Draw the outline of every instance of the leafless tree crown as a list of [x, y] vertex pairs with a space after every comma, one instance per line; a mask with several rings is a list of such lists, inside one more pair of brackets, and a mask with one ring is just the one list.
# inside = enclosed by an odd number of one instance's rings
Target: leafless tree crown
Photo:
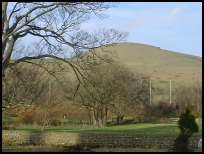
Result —
[[[18, 64], [16, 63], [27, 61], [25, 60], [38, 59], [48, 57], [63, 61], [67, 63], [74, 69], [76, 69], [75, 66], [65, 59], [59, 57], [68, 52], [68, 47], [72, 49], [76, 54], [76, 55], [85, 49], [94, 48], [103, 45], [109, 44], [123, 39], [125, 35], [124, 34], [112, 29], [106, 31], [102, 30], [96, 35], [80, 30], [80, 24], [89, 19], [92, 14], [100, 15], [101, 12], [108, 9], [109, 5], [105, 3], [87, 2], [38, 2], [26, 3], [12, 2], [10, 3], [6, 2], [2, 2], [2, 53], [3, 61], [2, 59], [3, 75], [8, 66]], [[16, 44], [17, 40], [29, 39], [30, 36], [34, 37], [40, 42], [37, 42], [37, 47], [34, 52], [34, 55], [30, 56], [23, 56], [11, 61], [11, 56], [15, 52], [14, 48]]]

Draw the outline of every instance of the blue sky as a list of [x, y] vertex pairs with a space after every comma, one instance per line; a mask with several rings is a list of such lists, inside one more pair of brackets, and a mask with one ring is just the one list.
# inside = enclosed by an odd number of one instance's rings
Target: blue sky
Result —
[[194, 55], [198, 56], [202, 56], [202, 3], [196, 2], [184, 2], [186, 3], [180, 2], [171, 3], [163, 2], [152, 3], [150, 2], [122, 2], [115, 5], [104, 12], [105, 17], [102, 19], [95, 17], [91, 18], [90, 20], [83, 24], [81, 28], [88, 31], [96, 31], [101, 28], [112, 28], [129, 33], [127, 40], [127, 42], [134, 42], [147, 44], [157, 46], [165, 49]]

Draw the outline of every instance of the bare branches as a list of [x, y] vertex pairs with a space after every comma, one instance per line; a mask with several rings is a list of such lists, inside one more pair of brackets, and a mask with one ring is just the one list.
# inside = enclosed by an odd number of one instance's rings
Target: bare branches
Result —
[[[16, 16], [16, 20], [14, 24], [13, 24], [9, 30], [9, 35], [11, 35], [11, 34], [16, 32], [18, 30], [22, 28], [28, 24], [42, 15], [48, 13], [46, 12], [52, 11], [52, 9], [45, 11], [37, 16], [33, 18], [28, 21], [28, 16], [34, 11], [38, 9], [47, 8], [54, 6], [56, 4], [52, 4], [48, 5], [40, 5], [39, 7], [39, 5], [33, 8], [27, 12], [20, 16]], [[24, 18], [26, 18], [26, 20], [27, 22], [22, 25], [16, 29], [15, 28], [17, 27], [18, 23]], [[22, 8], [17, 9], [19, 10], [15, 10], [16, 7], [18, 3], [17, 2], [13, 8], [13, 10], [10, 15], [9, 18], [10, 19], [13, 13], [21, 10]], [[12, 31], [14, 30], [15, 29], [15, 30], [16, 31]]]
[[68, 64], [69, 64], [69, 66], [75, 70], [77, 70], [77, 67], [75, 65], [68, 61], [64, 59], [53, 55], [45, 54], [46, 55], [41, 55], [33, 57], [28, 57], [28, 56], [21, 58], [17, 60], [12, 63], [10, 63], [10, 66], [15, 65], [22, 62], [35, 59], [47, 58], [48, 57], [58, 60], [62, 61]]
[[[3, 56], [2, 65], [2, 74], [4, 75], [7, 68], [15, 66], [23, 62], [30, 64], [33, 64], [42, 68], [50, 74], [54, 74], [42, 66], [34, 61], [40, 59], [49, 58], [65, 63], [72, 69], [77, 79], [78, 83], [74, 92], [75, 97], [82, 84], [84, 87], [84, 82], [89, 80], [86, 75], [90, 65], [98, 63], [95, 59], [95, 57], [99, 58], [93, 50], [98, 47], [122, 40], [125, 36], [125, 34], [114, 30], [103, 30], [96, 34], [91, 34], [80, 30], [80, 24], [89, 19], [89, 18], [93, 13], [97, 15], [109, 7], [106, 3], [86, 2], [44, 2], [20, 3], [16, 2], [11, 4], [8, 11], [7, 3], [3, 3], [2, 8], [2, 33], [2, 58]], [[28, 36], [40, 41], [36, 49], [33, 49], [36, 41], [30, 42], [31, 47], [33, 50], [20, 51], [21, 58], [11, 59], [12, 55], [15, 55], [16, 52], [14, 47], [19, 39], [23, 43], [29, 37], [25, 37]], [[90, 56], [85, 60], [79, 56], [82, 53], [90, 50], [94, 56]], [[66, 59], [71, 52], [75, 53], [75, 57], [68, 57], [71, 59]], [[32, 56], [26, 56], [32, 52]], [[64, 55], [64, 59], [60, 57]], [[100, 60], [106, 60], [101, 58]]]
[[55, 75], [49, 71], [44, 67], [42, 65], [29, 61], [32, 60], [44, 58], [48, 58], [46, 57], [52, 58], [57, 60], [62, 61], [70, 66], [74, 72], [74, 74], [75, 74], [78, 81], [78, 84], [75, 92], [74, 93], [74, 98], [78, 90], [80, 85], [82, 84], [83, 80], [88, 80], [82, 73], [80, 69], [74, 64], [69, 61], [62, 58], [56, 57], [57, 56], [46, 54], [48, 55], [41, 55], [33, 57], [24, 57], [17, 60], [12, 63], [10, 63], [9, 67], [15, 66], [17, 64], [24, 62], [31, 63], [36, 65], [44, 69], [58, 81], [58, 84], [59, 82], [61, 86], [62, 84], [60, 83]]
[[[102, 118], [95, 116], [94, 117], [99, 124], [101, 119], [104, 123], [105, 112], [108, 110], [115, 114], [120, 118], [127, 114], [131, 107], [133, 107], [141, 103], [146, 103], [146, 101], [148, 90], [148, 77], [144, 76], [138, 73], [137, 76], [131, 72], [125, 67], [115, 62], [111, 63], [112, 64], [107, 64], [101, 63], [101, 65], [91, 66], [91, 67], [87, 75], [89, 80], [84, 82], [84, 85], [81, 86], [77, 95], [79, 100], [76, 101], [80, 102], [84, 106], [91, 110], [92, 109], [96, 114], [100, 114]], [[121, 120], [123, 119], [119, 119], [119, 121]], [[105, 123], [101, 124], [104, 125]]]
[[[108, 32], [113, 33], [109, 37], [103, 30], [104, 36], [100, 35], [101, 39], [96, 37], [93, 35], [74, 29], [83, 22], [93, 13], [98, 13], [108, 8], [109, 7], [105, 3], [87, 2], [49, 2], [39, 3], [34, 2], [32, 3], [16, 3], [11, 6], [11, 11], [8, 17], [10, 19], [6, 21], [7, 17], [6, 13], [7, 7], [7, 3], [4, 3], [4, 16], [3, 24], [5, 28], [2, 37], [2, 42], [3, 46], [2, 51], [2, 56], [8, 59], [11, 58], [3, 54], [7, 55], [13, 52], [12, 48], [7, 48], [7, 46], [15, 46], [15, 41], [12, 45], [8, 40], [13, 36], [15, 40], [22, 39], [27, 35], [31, 35], [42, 38], [47, 47], [47, 50], [53, 50], [48, 52], [49, 54], [56, 53], [61, 51], [67, 46], [73, 48], [73, 50], [78, 52], [82, 50], [97, 47], [101, 45], [107, 44], [121, 39], [122, 37], [118, 35], [119, 33], [112, 30]], [[106, 36], [111, 38], [105, 38]], [[8, 61], [10, 60], [3, 60]]]
[[6, 104], [25, 103], [32, 103], [37, 100], [39, 100], [39, 96], [41, 96], [45, 94], [41, 91], [46, 91], [45, 87], [46, 85], [46, 78], [44, 78], [42, 70], [38, 69], [38, 67], [34, 67], [30, 66], [28, 68], [25, 64], [22, 68], [22, 65], [20, 66], [11, 67], [7, 73], [8, 73], [8, 78], [6, 78], [4, 79], [5, 83], [5, 87], [3, 92], [4, 96], [4, 100], [8, 103]]
[[13, 14], [21, 10], [21, 8], [16, 9], [18, 4], [20, 3], [16, 2], [8, 18], [8, 20], [9, 22]]
[[[59, 6], [55, 6], [55, 7], [49, 9], [37, 15], [28, 21], [26, 22], [22, 25], [16, 29], [15, 29], [13, 33], [17, 32], [18, 30], [29, 24], [36, 19], [45, 14], [51, 11], [52, 11], [58, 7]], [[11, 32], [10, 36], [12, 34]], [[26, 15], [28, 15], [27, 13]]]

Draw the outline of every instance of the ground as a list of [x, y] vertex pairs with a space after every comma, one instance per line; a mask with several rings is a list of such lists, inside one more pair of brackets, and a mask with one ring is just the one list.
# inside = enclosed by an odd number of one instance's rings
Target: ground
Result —
[[[179, 131], [179, 130], [175, 121], [171, 123], [152, 123], [132, 124], [124, 125], [107, 127], [103, 128], [83, 128], [77, 127], [79, 128], [69, 127], [62, 127], [64, 126], [58, 127], [53, 127], [47, 128], [43, 131], [56, 132], [68, 132], [89, 133], [128, 133], [132, 134], [154, 136], [160, 136], [161, 138], [165, 136], [174, 136], [178, 135]], [[79, 150], [74, 149], [70, 149], [65, 147], [60, 147], [56, 148], [47, 146], [3, 146], [3, 151], [77, 151]], [[91, 151], [105, 151], [103, 152], [112, 151], [133, 151], [137, 152], [148, 151], [169, 151], [166, 149], [148, 149], [128, 148], [123, 148], [117, 147], [119, 148], [99, 148], [91, 149]], [[17, 129], [20, 131], [29, 131], [33, 132], [41, 130], [40, 129], [36, 127], [26, 126]], [[202, 135], [202, 130], [201, 130], [195, 135]], [[86, 149], [81, 149], [80, 151], [86, 151]], [[87, 150], [90, 151], [90, 149]]]

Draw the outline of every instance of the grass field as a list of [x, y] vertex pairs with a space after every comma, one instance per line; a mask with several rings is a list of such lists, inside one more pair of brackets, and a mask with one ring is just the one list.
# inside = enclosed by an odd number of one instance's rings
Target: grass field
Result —
[[137, 71], [151, 75], [152, 80], [167, 80], [184, 81], [191, 80], [189, 81], [201, 80], [202, 78], [202, 62], [201, 57], [197, 57], [189, 55], [179, 53], [165, 50], [161, 49], [161, 48], [143, 44], [135, 43], [120, 43], [106, 48], [106, 50], [114, 51], [116, 56], [120, 62], [124, 64], [134, 72], [138, 72]]
[[[124, 134], [135, 135], [139, 137], [141, 134], [141, 137], [144, 136], [160, 138], [169, 137], [173, 137], [178, 135], [179, 131], [179, 130], [175, 121], [171, 123], [159, 123], [155, 124], [151, 123], [135, 124], [131, 124], [125, 125], [115, 126], [100, 128], [84, 128], [62, 127], [53, 127], [47, 128], [43, 131], [46, 132], [53, 132], [55, 133], [60, 132], [73, 132], [82, 134], [84, 133], [93, 134]], [[59, 152], [84, 151], [84, 152], [88, 151], [97, 152], [101, 151], [102, 152], [113, 152], [117, 151], [126, 152], [158, 152], [164, 152], [169, 150], [167, 149], [152, 149], [130, 148], [124, 148], [116, 147], [118, 148], [101, 147], [90, 149], [86, 149], [86, 147], [82, 147], [82, 149], [77, 149], [72, 147], [54, 146], [54, 147], [46, 145], [25, 145], [21, 146], [15, 145], [11, 145], [7, 146], [3, 145], [3, 151], [7, 151], [30, 152], [36, 152], [40, 151], [47, 152], [51, 151], [54, 152], [54, 151]], [[24, 128], [20, 128], [16, 130], [19, 131], [28, 131], [34, 133], [34, 132], [38, 132], [41, 130], [38, 128], [34, 128], [30, 126], [25, 127], [24, 125]], [[202, 130], [200, 129], [199, 133], [194, 134], [194, 136], [202, 136]]]
[[[175, 121], [171, 123], [149, 123], [133, 124], [123, 125], [106, 127], [102, 128], [98, 128], [86, 127], [82, 128], [78, 127], [79, 128], [70, 126], [72, 127], [67, 126], [49, 127], [44, 129], [44, 131], [64, 132], [69, 132], [88, 133], [128, 133], [140, 135], [157, 136], [157, 135], [170, 136], [174, 136], [178, 135], [179, 131], [179, 130]], [[40, 127], [25, 126], [17, 129], [17, 130], [28, 131], [41, 131]], [[200, 129], [199, 133], [197, 133], [198, 135], [201, 134], [202, 130]]]
[[130, 148], [102, 148], [84, 149], [73, 149], [62, 147], [58, 147], [44, 146], [23, 146], [25, 147], [19, 146], [12, 146], [8, 147], [3, 147], [3, 153], [4, 151], [7, 152], [80, 152], [78, 151], [83, 152], [166, 152], [169, 150], [167, 149], [148, 149]]

